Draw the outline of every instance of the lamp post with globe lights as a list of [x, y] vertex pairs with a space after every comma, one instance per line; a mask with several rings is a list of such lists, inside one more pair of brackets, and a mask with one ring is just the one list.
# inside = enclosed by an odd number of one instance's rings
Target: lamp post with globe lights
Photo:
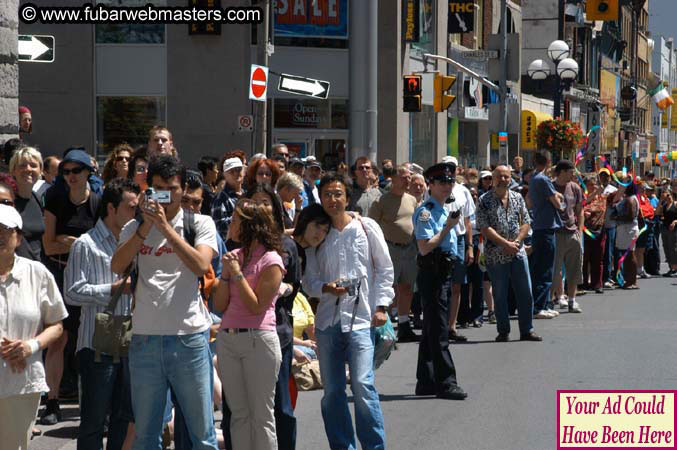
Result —
[[[555, 66], [556, 90], [554, 97], [554, 118], [561, 117], [561, 99], [563, 88], [571, 84], [578, 76], [579, 67], [577, 62], [570, 57], [570, 50], [568, 45], [565, 41], [557, 40], [551, 43], [548, 48], [548, 56]], [[528, 68], [527, 73], [532, 80], [539, 81], [547, 79], [551, 74], [550, 65], [545, 61], [541, 59], [533, 60]]]

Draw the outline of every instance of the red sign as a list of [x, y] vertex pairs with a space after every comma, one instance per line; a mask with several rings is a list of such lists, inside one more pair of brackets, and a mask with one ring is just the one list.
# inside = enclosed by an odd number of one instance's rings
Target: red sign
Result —
[[257, 68], [254, 72], [252, 76], [252, 92], [256, 97], [260, 97], [264, 95], [266, 90], [266, 76], [265, 72], [261, 69]]

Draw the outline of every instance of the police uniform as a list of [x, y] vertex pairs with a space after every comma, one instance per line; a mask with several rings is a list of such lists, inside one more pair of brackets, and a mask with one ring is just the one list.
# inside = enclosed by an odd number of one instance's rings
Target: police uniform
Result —
[[[437, 248], [425, 256], [418, 255], [419, 272], [417, 278], [417, 285], [420, 293], [423, 310], [423, 328], [418, 357], [416, 395], [436, 395], [442, 398], [463, 399], [466, 395], [457, 383], [454, 363], [449, 349], [448, 338], [449, 331], [448, 324], [450, 298], [452, 279], [453, 261], [457, 248], [456, 234], [452, 229], [444, 238]], [[413, 215], [415, 240], [429, 240], [442, 231], [450, 212], [431, 196]], [[430, 181], [451, 181], [454, 175], [452, 165], [441, 163], [431, 167], [425, 174]]]

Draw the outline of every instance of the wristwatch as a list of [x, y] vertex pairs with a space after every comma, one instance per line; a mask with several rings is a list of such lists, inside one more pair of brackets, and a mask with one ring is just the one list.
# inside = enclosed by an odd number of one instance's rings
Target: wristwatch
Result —
[[232, 280], [235, 281], [239, 281], [243, 279], [244, 277], [242, 273], [240, 273], [232, 277]]

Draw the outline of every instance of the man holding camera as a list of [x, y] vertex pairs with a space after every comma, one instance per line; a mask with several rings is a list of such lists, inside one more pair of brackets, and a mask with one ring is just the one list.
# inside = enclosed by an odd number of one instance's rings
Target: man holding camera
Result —
[[[414, 232], [419, 254], [417, 258], [419, 269], [417, 280], [423, 308], [423, 328], [418, 357], [416, 395], [434, 395], [442, 399], [464, 400], [468, 395], [457, 385], [456, 373], [448, 342], [449, 330], [449, 306], [454, 267], [458, 258], [457, 251], [457, 236], [454, 230], [460, 219], [460, 210], [452, 211], [445, 209], [444, 204], [451, 195], [455, 179], [456, 166], [452, 163], [439, 163], [429, 168], [425, 174], [430, 183], [430, 198], [414, 214]], [[463, 261], [462, 254], [459, 261]]]
[[382, 231], [373, 219], [350, 216], [346, 211], [352, 193], [344, 178], [333, 173], [322, 177], [319, 188], [322, 207], [331, 218], [332, 226], [323, 243], [316, 248], [306, 250], [306, 270], [303, 280], [304, 290], [311, 296], [321, 298], [315, 320], [319, 359], [324, 389], [321, 408], [330, 449], [357, 449], [346, 391], [346, 377], [345, 362], [348, 362], [355, 408], [357, 437], [364, 449], [385, 449], [385, 428], [377, 390], [374, 385], [373, 361], [374, 357], [374, 328], [385, 324], [387, 319], [386, 309], [394, 297], [393, 284], [393, 267]]
[[[143, 195], [140, 204], [141, 217], [131, 221], [121, 230], [119, 246], [113, 257], [111, 267], [115, 273], [122, 274], [136, 258], [138, 269], [138, 275], [134, 293], [136, 306], [134, 311], [133, 334], [129, 354], [133, 408], [137, 435], [134, 444], [134, 449], [159, 448], [168, 387], [172, 389], [184, 416], [194, 449], [217, 449], [212, 407], [212, 365], [207, 333], [212, 323], [199, 291], [198, 277], [207, 273], [212, 259], [217, 250], [215, 225], [211, 217], [195, 214], [192, 223], [186, 223], [181, 203], [186, 183], [186, 170], [173, 156], [161, 155], [150, 159], [147, 176], [148, 183], [154, 190]], [[187, 242], [188, 235], [194, 233], [193, 246]]]

